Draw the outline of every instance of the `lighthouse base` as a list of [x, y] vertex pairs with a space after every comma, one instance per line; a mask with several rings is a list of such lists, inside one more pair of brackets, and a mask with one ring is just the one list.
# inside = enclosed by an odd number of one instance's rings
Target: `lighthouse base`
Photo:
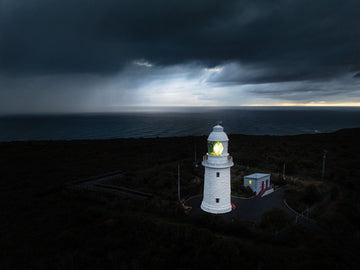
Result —
[[201, 208], [203, 211], [215, 214], [220, 214], [227, 213], [233, 210], [231, 204], [227, 205], [217, 206], [208, 204], [203, 201], [201, 205]]

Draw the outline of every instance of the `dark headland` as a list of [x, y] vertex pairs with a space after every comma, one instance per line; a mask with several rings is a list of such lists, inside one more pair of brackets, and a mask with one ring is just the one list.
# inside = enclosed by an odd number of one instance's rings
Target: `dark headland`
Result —
[[[230, 151], [236, 165], [232, 168], [232, 195], [251, 198], [251, 192], [242, 186], [242, 176], [255, 172], [272, 173], [272, 182], [278, 188], [287, 186], [284, 195], [290, 206], [300, 213], [310, 208], [309, 218], [315, 221], [320, 230], [315, 231], [294, 221], [293, 217], [280, 209], [274, 209], [263, 214], [257, 222], [223, 218], [222, 216], [202, 213], [196, 215], [188, 214], [177, 200], [178, 165], [180, 164], [181, 194], [182, 200], [201, 194], [203, 181], [202, 155], [206, 152], [206, 137], [141, 138], [135, 139], [4, 142], [0, 144], [0, 198], [1, 202], [0, 245], [0, 269], [203, 269], [233, 266], [244, 269], [358, 269], [360, 210], [360, 129], [346, 129], [331, 133], [289, 136], [255, 136], [230, 134]], [[107, 184], [153, 194], [151, 198], [127, 194], [114, 194], [93, 190], [70, 188], [78, 181], [120, 170], [121, 176], [109, 180]], [[321, 179], [324, 149], [327, 151], [324, 181]], [[284, 162], [286, 166], [286, 181], [282, 179]]]

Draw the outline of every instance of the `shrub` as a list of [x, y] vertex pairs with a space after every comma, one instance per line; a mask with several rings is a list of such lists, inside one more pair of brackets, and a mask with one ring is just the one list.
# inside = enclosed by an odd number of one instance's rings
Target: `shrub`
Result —
[[310, 206], [316, 202], [320, 201], [322, 196], [321, 195], [317, 188], [313, 185], [310, 185], [305, 188], [302, 198], [303, 202]]
[[289, 215], [283, 210], [278, 208], [274, 208], [270, 210], [265, 212], [264, 212], [261, 218], [260, 225], [261, 228], [273, 231], [279, 231], [286, 227], [292, 223], [292, 219], [290, 215]]

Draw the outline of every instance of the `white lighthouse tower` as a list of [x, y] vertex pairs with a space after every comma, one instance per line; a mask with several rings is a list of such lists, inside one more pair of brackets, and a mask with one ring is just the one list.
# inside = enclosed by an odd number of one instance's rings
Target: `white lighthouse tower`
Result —
[[202, 164], [205, 168], [203, 202], [202, 200], [201, 209], [207, 212], [217, 214], [230, 212], [232, 210], [231, 201], [230, 169], [233, 165], [232, 157], [228, 153], [228, 142], [229, 140], [221, 125], [215, 125], [208, 138], [208, 153], [204, 155]]

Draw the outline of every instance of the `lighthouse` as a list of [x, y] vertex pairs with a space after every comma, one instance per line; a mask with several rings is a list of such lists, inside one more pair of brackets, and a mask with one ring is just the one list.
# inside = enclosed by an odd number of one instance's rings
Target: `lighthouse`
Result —
[[232, 157], [228, 153], [228, 142], [229, 140], [221, 125], [215, 125], [207, 140], [208, 146], [208, 151], [206, 155], [204, 155], [202, 164], [205, 168], [203, 200], [201, 204], [201, 209], [207, 212], [218, 214], [230, 212], [232, 210], [231, 201], [231, 180], [230, 169], [233, 165]]

